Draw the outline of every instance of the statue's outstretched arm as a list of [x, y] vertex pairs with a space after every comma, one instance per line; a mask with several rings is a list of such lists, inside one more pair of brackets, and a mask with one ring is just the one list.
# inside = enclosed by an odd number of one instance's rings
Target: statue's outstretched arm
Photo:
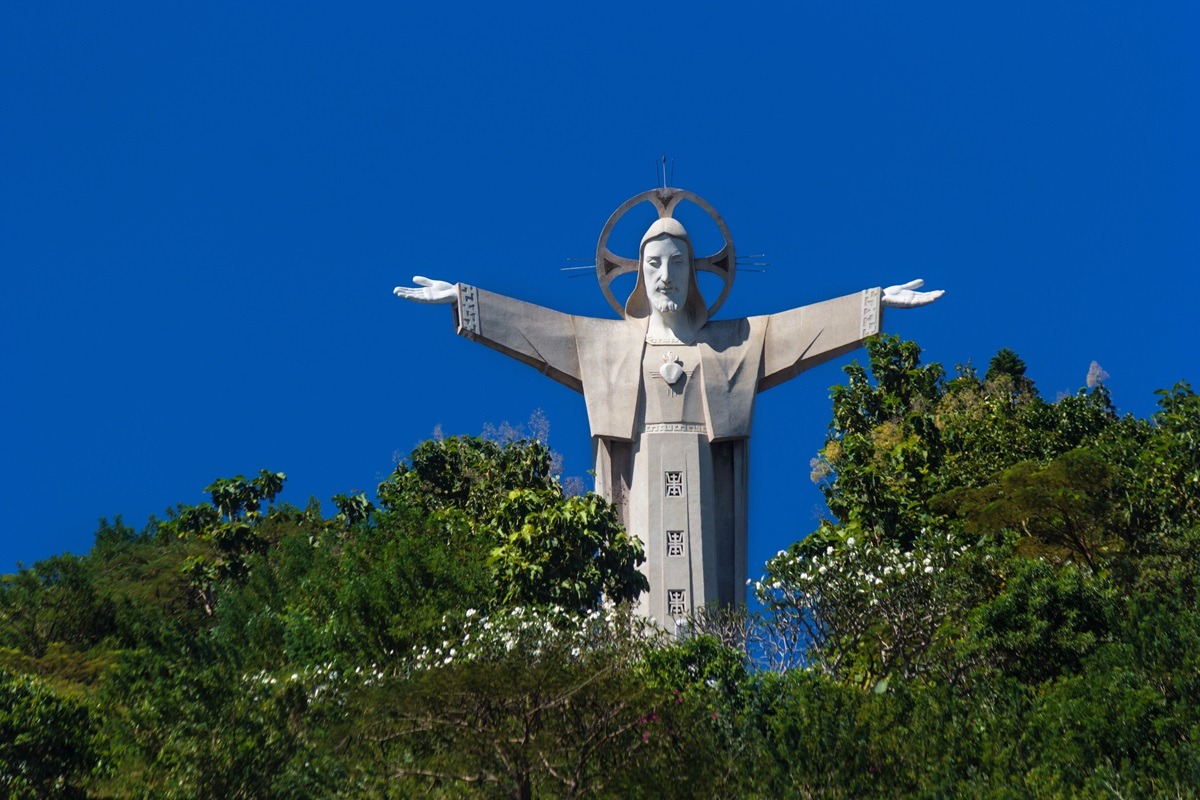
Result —
[[445, 281], [431, 279], [421, 276], [414, 276], [413, 281], [418, 287], [408, 287], [398, 286], [394, 288], [393, 293], [398, 297], [416, 302], [434, 304], [455, 303], [458, 295], [456, 285]]
[[536, 368], [541, 372], [576, 391], [583, 392], [573, 316], [500, 295], [463, 283], [456, 284], [414, 275], [414, 287], [397, 286], [392, 292], [399, 298], [425, 304], [452, 304], [455, 327], [459, 334]]
[[924, 285], [924, 281], [920, 278], [906, 283], [883, 288], [880, 301], [882, 305], [891, 307], [904, 308], [918, 307], [932, 303], [944, 294], [944, 290], [924, 292], [914, 291]]
[[882, 319], [882, 306], [902, 308], [920, 307], [932, 303], [945, 293], [941, 290], [925, 292], [916, 291], [925, 284], [921, 279], [880, 289], [876, 288], [771, 315], [766, 330], [759, 389], [764, 390], [784, 382], [811, 367], [850, 352], [859, 347], [864, 339], [880, 332]]

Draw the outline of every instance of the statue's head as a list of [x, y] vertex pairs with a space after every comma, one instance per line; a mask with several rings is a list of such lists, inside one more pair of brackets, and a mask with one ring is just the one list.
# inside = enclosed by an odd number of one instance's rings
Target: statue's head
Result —
[[641, 241], [636, 285], [625, 306], [626, 318], [644, 318], [650, 315], [652, 309], [662, 312], [673, 312], [684, 309], [697, 329], [707, 321], [707, 307], [699, 291], [691, 242], [682, 224], [670, 217], [658, 219], [647, 231]]

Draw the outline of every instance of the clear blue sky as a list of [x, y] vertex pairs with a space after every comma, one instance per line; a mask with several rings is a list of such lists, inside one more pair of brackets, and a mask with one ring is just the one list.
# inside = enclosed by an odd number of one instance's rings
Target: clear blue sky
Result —
[[[709, 199], [727, 219], [741, 253], [766, 253], [770, 272], [741, 275], [721, 317], [765, 313], [919, 276], [948, 295], [932, 308], [886, 314], [885, 328], [920, 342], [931, 361], [985, 363], [1002, 345], [1016, 349], [1045, 395], [1076, 391], [1094, 359], [1104, 367], [1120, 410], [1143, 416], [1154, 410], [1154, 390], [1184, 378], [1200, 386], [1194, 342], [1200, 249], [1200, 18], [1196, 3], [647, 4], [204, 4], [10, 2], [0, 14], [0, 228], [3, 460], [0, 571], [63, 551], [86, 552], [99, 517], [120, 514], [135, 527], [172, 504], [200, 502], [211, 479], [268, 468], [289, 474], [283, 498], [297, 504], [375, 485], [433, 428], [464, 434], [544, 408], [569, 475], [591, 468], [583, 400], [528, 368], [452, 334], [449, 309], [402, 304], [389, 290], [417, 273], [463, 281], [573, 313], [611, 314], [593, 280], [565, 278], [566, 258], [592, 256], [602, 223], [622, 200], [652, 186], [659, 154], [675, 159], [675, 184]], [[843, 377], [835, 362], [760, 397], [752, 449], [751, 566], [813, 529], [822, 500], [807, 476], [829, 419], [828, 387]]]

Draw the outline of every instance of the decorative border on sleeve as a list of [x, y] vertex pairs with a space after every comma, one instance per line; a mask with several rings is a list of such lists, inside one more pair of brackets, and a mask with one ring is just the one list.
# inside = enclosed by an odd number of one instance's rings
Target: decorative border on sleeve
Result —
[[643, 433], [649, 434], [658, 433], [707, 433], [707, 425], [704, 423], [693, 423], [681, 422], [679, 423], [650, 423], [643, 425], [641, 429]]
[[458, 291], [458, 307], [460, 332], [466, 331], [477, 335], [481, 334], [479, 311], [478, 290], [473, 286], [460, 283]]
[[861, 337], [865, 338], [880, 333], [880, 309], [881, 291], [879, 287], [865, 290], [862, 293]]

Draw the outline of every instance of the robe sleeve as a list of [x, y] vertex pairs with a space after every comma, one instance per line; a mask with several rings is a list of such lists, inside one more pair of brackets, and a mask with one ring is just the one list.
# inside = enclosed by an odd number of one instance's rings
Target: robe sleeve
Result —
[[469, 339], [476, 341], [537, 369], [544, 374], [578, 392], [583, 391], [575, 333], [574, 318], [570, 315], [500, 295], [465, 284], [458, 284], [458, 300], [454, 307], [454, 317], [457, 333]]
[[880, 302], [881, 289], [876, 288], [771, 315], [767, 319], [761, 375], [758, 386], [759, 392], [774, 387], [794, 377], [805, 370], [854, 350], [868, 337], [880, 333], [882, 317]]

